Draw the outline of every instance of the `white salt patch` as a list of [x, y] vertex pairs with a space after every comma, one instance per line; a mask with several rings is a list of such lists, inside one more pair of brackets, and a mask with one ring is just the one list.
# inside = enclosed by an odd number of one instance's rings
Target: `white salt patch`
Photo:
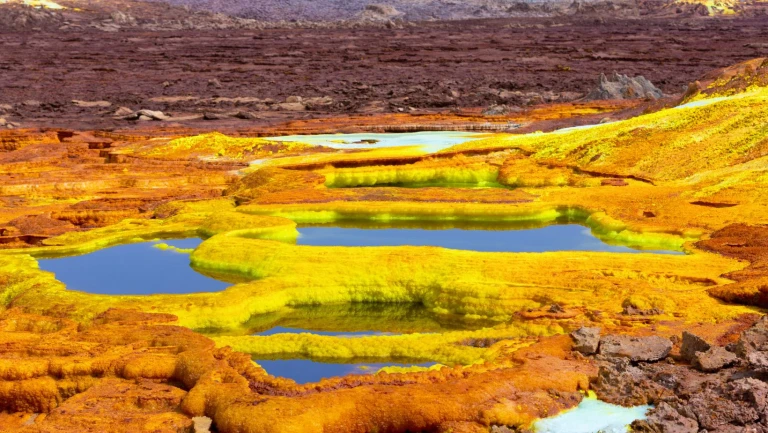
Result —
[[[299, 142], [339, 149], [369, 149], [390, 147], [419, 146], [427, 153], [433, 153], [473, 139], [483, 137], [486, 133], [479, 133], [448, 131], [426, 131], [428, 132], [404, 133], [362, 133], [348, 134], [302, 135], [271, 137], [267, 137], [266, 140], [289, 142]], [[375, 143], [363, 143], [362, 140], [372, 140], [379, 140]]]

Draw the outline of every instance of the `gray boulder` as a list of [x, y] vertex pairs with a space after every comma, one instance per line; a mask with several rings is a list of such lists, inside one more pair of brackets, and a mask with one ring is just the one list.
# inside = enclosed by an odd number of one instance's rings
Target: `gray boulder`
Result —
[[658, 336], [642, 337], [611, 335], [602, 338], [600, 342], [600, 354], [610, 357], [619, 357], [628, 358], [630, 361], [637, 362], [643, 361], [650, 362], [662, 360], [668, 356], [672, 348], [672, 344], [670, 340]]
[[492, 105], [483, 111], [482, 114], [485, 116], [502, 116], [507, 115], [516, 110], [512, 110], [509, 106], [505, 105]]
[[631, 78], [626, 75], [622, 75], [615, 72], [610, 78], [603, 74], [600, 75], [598, 86], [583, 99], [587, 101], [600, 100], [650, 99], [657, 99], [663, 97], [663, 92], [642, 76], [633, 77]]
[[166, 115], [163, 112], [143, 109], [127, 115], [123, 119], [130, 120], [151, 120], [160, 121], [167, 120], [171, 117]]
[[600, 328], [595, 328], [583, 327], [570, 334], [574, 344], [573, 349], [585, 355], [591, 355], [597, 352], [600, 341]]
[[705, 352], [710, 349], [711, 345], [700, 337], [685, 330], [682, 335], [682, 343], [680, 352], [683, 359], [689, 362], [692, 362], [697, 352]]

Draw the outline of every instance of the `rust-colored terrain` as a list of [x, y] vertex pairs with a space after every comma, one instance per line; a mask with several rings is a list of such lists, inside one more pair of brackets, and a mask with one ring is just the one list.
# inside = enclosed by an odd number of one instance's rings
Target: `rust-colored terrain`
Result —
[[[768, 235], [765, 224], [768, 145], [768, 17], [748, 16], [627, 18], [605, 15], [415, 23], [361, 27], [340, 25], [264, 29], [230, 17], [213, 28], [153, 28], [150, 22], [93, 27], [72, 9], [44, 25], [0, 34], [0, 432], [446, 432], [463, 433], [529, 431], [533, 422], [577, 405], [590, 390], [603, 400], [624, 405], [655, 404], [648, 418], [633, 425], [640, 432], [767, 432], [768, 325], [762, 316], [768, 305]], [[105, 295], [75, 291], [38, 266], [41, 258], [86, 254], [113, 246], [157, 239], [204, 238], [189, 255], [193, 270], [232, 283], [221, 292], [170, 295]], [[297, 245], [297, 226], [475, 228], [541, 227], [559, 223], [581, 224], [602, 241], [643, 249], [686, 252], [678, 255], [600, 252], [490, 253], [434, 247], [355, 247]], [[413, 132], [426, 130], [483, 132], [460, 144], [431, 152], [413, 147], [343, 149], [264, 137], [341, 132]], [[439, 366], [386, 369], [303, 384], [270, 374], [253, 359], [301, 359], [341, 362], [435, 361]], [[592, 100], [584, 99], [612, 71], [646, 77], [666, 94], [658, 98]], [[410, 332], [347, 338], [308, 333], [255, 336], [258, 330], [311, 323], [323, 331], [377, 330], [385, 325]], [[141, 3], [134, 8], [172, 21], [180, 9]], [[422, 308], [429, 316], [409, 317], [400, 308]], [[194, 12], [196, 18], [210, 24], [210, 14]]]

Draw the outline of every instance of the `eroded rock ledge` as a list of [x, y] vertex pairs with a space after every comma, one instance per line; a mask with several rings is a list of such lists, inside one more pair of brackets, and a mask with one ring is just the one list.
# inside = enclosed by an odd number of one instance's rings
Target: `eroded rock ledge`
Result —
[[[648, 404], [654, 405], [647, 419], [633, 422], [633, 431], [646, 433], [749, 432], [768, 432], [768, 374], [768, 316], [764, 316], [740, 333], [733, 331], [709, 340], [685, 331], [680, 339], [673, 336], [674, 346], [671, 340], [655, 336], [643, 337], [605, 336], [600, 341], [599, 353], [591, 356], [599, 366], [599, 373], [592, 381], [591, 385], [601, 399], [611, 403], [629, 406]], [[589, 353], [591, 346], [584, 344], [585, 330], [580, 330], [573, 334], [576, 350]], [[623, 343], [621, 351], [616, 350], [617, 341]], [[656, 356], [665, 351], [669, 353], [671, 348], [671, 355]], [[594, 331], [589, 336], [594, 342]]]

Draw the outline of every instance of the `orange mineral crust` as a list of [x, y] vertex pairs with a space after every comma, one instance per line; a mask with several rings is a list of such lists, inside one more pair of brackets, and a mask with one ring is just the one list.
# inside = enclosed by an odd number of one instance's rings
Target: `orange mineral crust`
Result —
[[[708, 369], [717, 361], [734, 368], [732, 352], [748, 360], [768, 301], [768, 230], [765, 226], [768, 94], [764, 58], [708, 74], [682, 98], [546, 104], [498, 116], [482, 117], [473, 109], [439, 114], [379, 114], [306, 119], [250, 130], [223, 122], [220, 129], [155, 123], [109, 130], [17, 129], [0, 132], [0, 431], [190, 432], [211, 428], [222, 433], [366, 432], [499, 432], [528, 429], [535, 420], [575, 406], [597, 384], [612, 401], [660, 404], [633, 389], [605, 385], [611, 368], [631, 372], [628, 366], [663, 371], [668, 355], [685, 369], [694, 364], [686, 354], [695, 332]], [[639, 253], [600, 251], [489, 252], [425, 245], [353, 246], [303, 244], [300, 229], [319, 227], [490, 230], [535, 229], [557, 224], [578, 224], [599, 242]], [[56, 273], [47, 271], [42, 260], [101, 253], [110, 248], [151, 242], [156, 249], [180, 259], [184, 270], [221, 280], [220, 291], [197, 292], [174, 280], [183, 290], [149, 295], [78, 291]], [[583, 327], [597, 328], [626, 354], [623, 337], [653, 337], [662, 354], [639, 367], [638, 359], [605, 362], [607, 354], [566, 335]], [[453, 141], [389, 145], [365, 134], [287, 141], [264, 137], [313, 132], [409, 131], [421, 129], [474, 131]], [[302, 382], [269, 373], [269, 360], [389, 365], [374, 371]], [[192, 248], [169, 245], [180, 238], [197, 238]], [[117, 276], [98, 282], [107, 289]]]
[[171, 325], [172, 316], [109, 309], [85, 328], [65, 319], [53, 319], [9, 310], [2, 315], [0, 336], [3, 348], [0, 404], [4, 410], [16, 413], [23, 432], [79, 431], [86, 429], [108, 432], [147, 431], [190, 432], [194, 416], [209, 416], [221, 431], [342, 431], [346, 432], [436, 430], [453, 425], [461, 426], [462, 431], [479, 431], [491, 424], [519, 425], [576, 404], [581, 398], [577, 391], [588, 386], [588, 377], [596, 371], [587, 361], [572, 359], [568, 337], [543, 339], [534, 350], [524, 349], [506, 355], [508, 367], [477, 366], [458, 370], [446, 368], [426, 374], [398, 373], [325, 381], [305, 387], [268, 376], [246, 356], [226, 349], [216, 349], [212, 341], [181, 327]]

